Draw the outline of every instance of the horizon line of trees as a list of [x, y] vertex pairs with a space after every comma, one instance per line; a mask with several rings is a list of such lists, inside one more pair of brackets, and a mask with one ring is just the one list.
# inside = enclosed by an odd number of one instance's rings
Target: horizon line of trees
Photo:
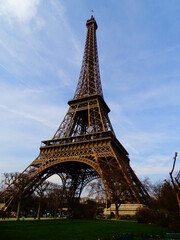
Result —
[[[151, 196], [151, 200], [148, 208], [140, 209], [136, 216], [136, 217], [139, 222], [152, 223], [167, 227], [180, 228], [179, 207], [178, 205], [177, 196], [172, 184], [171, 179], [164, 180], [157, 183], [152, 183], [149, 178], [145, 178], [145, 179], [141, 181], [143, 185], [150, 195]], [[62, 216], [63, 208], [67, 208], [70, 212], [68, 195], [70, 196], [70, 189], [65, 189], [61, 186], [57, 184], [45, 181], [39, 185], [31, 195], [26, 198], [16, 199], [12, 204], [9, 211], [16, 211], [17, 215], [17, 219], [19, 219], [21, 214], [25, 214], [25, 218], [29, 214], [33, 215], [39, 219], [44, 215], [51, 214], [52, 217]], [[104, 208], [105, 204], [101, 203], [97, 203], [90, 200], [85, 203], [76, 204], [75, 209], [74, 207], [73, 217], [82, 218], [91, 218], [96, 216], [98, 208]], [[87, 186], [88, 196], [90, 198], [105, 198], [105, 193], [102, 182], [103, 181], [97, 180], [92, 182]], [[3, 179], [0, 184], [0, 193], [5, 188], [11, 184], [18, 175], [18, 173], [5, 173]], [[21, 204], [18, 204], [20, 200]]]

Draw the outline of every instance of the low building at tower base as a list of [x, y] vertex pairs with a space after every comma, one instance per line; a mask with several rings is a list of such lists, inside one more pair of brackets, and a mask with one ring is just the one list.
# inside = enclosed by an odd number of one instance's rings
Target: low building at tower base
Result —
[[[119, 211], [119, 216], [135, 216], [135, 215], [140, 208], [144, 207], [144, 205], [142, 204], [122, 204], [119, 206], [118, 213]], [[110, 216], [114, 215], [115, 217], [116, 212], [116, 208], [115, 204], [110, 204], [112, 205], [108, 208], [105, 208], [104, 211], [104, 215], [106, 216]]]

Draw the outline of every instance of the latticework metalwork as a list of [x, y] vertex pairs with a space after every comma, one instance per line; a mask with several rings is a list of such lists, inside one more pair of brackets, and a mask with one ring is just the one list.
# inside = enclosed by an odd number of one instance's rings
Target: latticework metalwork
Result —
[[[73, 99], [68, 102], [70, 107], [62, 122], [51, 140], [43, 141], [41, 146], [39, 155], [20, 175], [1, 195], [1, 201], [3, 200], [5, 204], [4, 208], [8, 207], [13, 200], [15, 198], [21, 194], [25, 196], [30, 194], [37, 188], [39, 184], [53, 174], [58, 174], [61, 178], [64, 185], [71, 189], [71, 200], [80, 198], [81, 193], [85, 186], [91, 181], [97, 178], [101, 178], [108, 198], [112, 201], [139, 203], [146, 203], [149, 197], [148, 194], [130, 166], [129, 161], [128, 153], [115, 136], [108, 114], [110, 110], [104, 100], [101, 83], [99, 70], [96, 35], [97, 24], [93, 16], [87, 23], [87, 34], [83, 59], [80, 75], [75, 94]], [[20, 179], [24, 179], [20, 189], [17, 183]]]
[[102, 87], [101, 84], [99, 68], [98, 55], [96, 36], [97, 24], [94, 18], [93, 17], [89, 20], [88, 20], [86, 24], [87, 28], [87, 34], [85, 46], [83, 59], [79, 79], [75, 93], [74, 98], [74, 99], [83, 97], [84, 96], [88, 96], [94, 94], [98, 94], [103, 97]]

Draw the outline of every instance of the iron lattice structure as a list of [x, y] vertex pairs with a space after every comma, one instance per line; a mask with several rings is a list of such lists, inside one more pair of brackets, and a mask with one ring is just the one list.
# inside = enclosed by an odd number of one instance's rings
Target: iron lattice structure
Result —
[[[13, 200], [21, 194], [25, 196], [33, 192], [40, 183], [52, 175], [57, 174], [61, 177], [64, 187], [68, 181], [68, 186], [72, 189], [71, 194], [72, 201], [79, 198], [84, 187], [91, 181], [97, 178], [101, 178], [108, 198], [113, 202], [116, 201], [136, 203], [146, 203], [149, 198], [148, 194], [130, 166], [129, 161], [128, 153], [117, 139], [113, 130], [108, 114], [110, 110], [104, 100], [101, 83], [98, 59], [98, 54], [96, 38], [97, 23], [92, 15], [91, 19], [86, 22], [87, 34], [83, 59], [78, 83], [73, 99], [68, 102], [69, 108], [62, 122], [51, 140], [42, 141], [39, 156], [20, 174], [19, 178], [0, 195], [5, 204], [6, 209]], [[18, 187], [17, 182], [23, 179], [22, 188]]]

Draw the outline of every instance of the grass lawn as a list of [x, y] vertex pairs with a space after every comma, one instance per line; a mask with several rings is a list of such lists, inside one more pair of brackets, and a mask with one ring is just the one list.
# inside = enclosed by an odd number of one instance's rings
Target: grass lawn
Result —
[[[38, 221], [0, 221], [0, 240], [63, 240], [97, 240], [99, 236], [101, 240], [108, 237], [108, 236], [128, 234], [132, 234], [135, 236], [134, 239], [161, 239], [156, 236], [159, 235], [164, 236], [162, 235], [169, 230], [151, 225], [141, 224], [135, 222], [100, 220], [44, 220]], [[153, 238], [150, 237], [152, 234]]]

